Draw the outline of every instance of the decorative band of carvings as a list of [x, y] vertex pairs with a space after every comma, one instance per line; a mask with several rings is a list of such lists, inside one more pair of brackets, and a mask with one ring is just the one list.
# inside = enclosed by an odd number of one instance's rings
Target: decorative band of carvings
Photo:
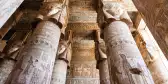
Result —
[[97, 21], [97, 14], [95, 11], [94, 13], [92, 12], [85, 11], [87, 12], [80, 11], [82, 12], [70, 13], [69, 23], [96, 23]]
[[135, 45], [137, 44], [133, 41], [124, 39], [122, 40], [115, 41], [113, 40], [109, 40], [107, 41], [107, 45], [112, 47], [113, 48], [122, 44], [128, 44]]
[[40, 45], [41, 44], [47, 46], [45, 47], [50, 47], [52, 49], [56, 50], [56, 47], [54, 47], [55, 45], [49, 42], [45, 39], [35, 39], [37, 40], [32, 40], [28, 43], [31, 45]]
[[82, 32], [91, 30], [95, 30], [99, 29], [98, 24], [96, 23], [69, 23], [68, 26], [69, 27], [66, 29], [70, 29], [74, 31], [75, 32]]
[[68, 78], [67, 80], [67, 84], [100, 84], [100, 82], [98, 78]]

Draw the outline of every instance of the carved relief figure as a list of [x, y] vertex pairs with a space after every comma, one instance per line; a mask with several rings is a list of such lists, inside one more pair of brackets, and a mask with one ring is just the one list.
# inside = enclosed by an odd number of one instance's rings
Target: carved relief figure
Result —
[[102, 8], [105, 18], [105, 20], [108, 24], [113, 21], [118, 20], [125, 22], [130, 28], [131, 29], [133, 25], [131, 20], [129, 16], [122, 3], [112, 2], [114, 3], [104, 2], [103, 3], [103, 8]]

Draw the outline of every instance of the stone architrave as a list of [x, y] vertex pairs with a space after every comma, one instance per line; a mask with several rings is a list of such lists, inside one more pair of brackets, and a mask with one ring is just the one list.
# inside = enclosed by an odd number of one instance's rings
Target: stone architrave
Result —
[[[129, 19], [125, 18], [122, 18], [123, 14], [126, 12], [122, 6], [121, 3], [114, 2], [108, 3], [103, 2], [102, 5], [103, 3], [102, 9], [104, 13], [106, 24], [105, 23], [104, 34], [104, 39], [106, 44], [107, 50], [108, 64], [110, 76], [110, 80], [111, 84], [115, 84], [113, 83], [120, 84], [154, 84], [152, 77], [147, 67], [146, 66], [133, 38], [129, 29]], [[121, 20], [123, 19], [127, 20], [125, 21]]]
[[0, 8], [1, 13], [0, 11], [0, 23], [1, 21], [0, 26], [0, 30], [1, 28], [6, 22], [10, 17], [16, 10], [21, 4], [24, 0], [1, 0], [0, 3], [1, 7]]
[[31, 37], [23, 49], [19, 54], [20, 58], [21, 57], [17, 62], [15, 67], [8, 78], [5, 84], [50, 84], [51, 80], [52, 74], [53, 69], [56, 56], [57, 49], [58, 47], [61, 31], [60, 29], [66, 24], [65, 22], [67, 18], [65, 18], [66, 12], [67, 11], [63, 11], [66, 9], [66, 6], [62, 5], [60, 7], [60, 4], [51, 2], [52, 3], [47, 2], [49, 3], [44, 3], [41, 9], [40, 10], [41, 15], [45, 18], [40, 22], [38, 24]]

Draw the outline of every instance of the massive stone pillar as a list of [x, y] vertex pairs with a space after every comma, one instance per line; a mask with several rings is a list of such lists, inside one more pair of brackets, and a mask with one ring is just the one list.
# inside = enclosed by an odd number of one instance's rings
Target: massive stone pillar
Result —
[[145, 64], [133, 38], [129, 29], [129, 20], [125, 17], [123, 17], [126, 12], [120, 3], [119, 3], [104, 1], [103, 4], [102, 8], [103, 10], [106, 22], [104, 32], [104, 38], [107, 48], [108, 63], [110, 75], [110, 78], [111, 84], [117, 83], [118, 84], [154, 84], [153, 80], [150, 73]]
[[[9, 39], [8, 43], [3, 50], [4, 51], [0, 53], [0, 62], [1, 60], [0, 65], [0, 77], [1, 81], [0, 79], [0, 84], [4, 84], [8, 77], [14, 67], [15, 64], [19, 57], [18, 54], [22, 49], [24, 46], [23, 47], [24, 41], [22, 40], [12, 40], [14, 39], [10, 40]], [[25, 35], [24, 38], [25, 42], [26, 40], [28, 35]], [[16, 37], [18, 36], [17, 34]]]
[[105, 59], [100, 61], [99, 62], [97, 67], [99, 70], [100, 84], [110, 84], [110, 79], [109, 72], [107, 59]]
[[151, 73], [154, 80], [155, 84], [167, 84], [168, 82], [168, 63], [166, 58], [163, 53], [159, 47], [157, 43], [150, 32], [143, 20], [141, 19], [140, 23], [137, 29], [138, 30], [134, 38], [135, 38], [137, 44], [145, 61], [145, 62]]
[[105, 41], [104, 43], [103, 39], [100, 38], [100, 33], [97, 29], [96, 33], [96, 37], [97, 39], [95, 43], [96, 43], [96, 53], [95, 51], [96, 55], [97, 65], [97, 69], [99, 69], [100, 84], [110, 84], [110, 81], [109, 72], [107, 59], [106, 50]]
[[[66, 79], [67, 71], [68, 67], [70, 67], [71, 55], [72, 54], [71, 51], [71, 38], [69, 38], [67, 41], [63, 40], [60, 41], [58, 51], [57, 53], [58, 59], [56, 59], [56, 60], [53, 71], [51, 84], [64, 84], [66, 83]], [[72, 36], [72, 32], [71, 31], [69, 35], [71, 35], [69, 36], [72, 37], [71, 34]]]
[[40, 18], [44, 21], [39, 22], [31, 37], [23, 49], [19, 54], [20, 58], [17, 62], [15, 67], [8, 78], [8, 79], [6, 82], [6, 84], [50, 84], [51, 80], [52, 73], [55, 60], [61, 31], [60, 32], [60, 28], [62, 28], [66, 21], [66, 6], [63, 2], [63, 4], [60, 4], [52, 2], [47, 2], [49, 3], [44, 3], [41, 9], [40, 10], [41, 16], [43, 16], [43, 18]]

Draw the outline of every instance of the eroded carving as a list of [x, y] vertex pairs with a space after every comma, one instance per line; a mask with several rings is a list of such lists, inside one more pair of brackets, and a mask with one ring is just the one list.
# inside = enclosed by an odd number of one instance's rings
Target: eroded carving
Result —
[[105, 18], [105, 19], [108, 24], [113, 21], [120, 20], [126, 23], [127, 23], [127, 26], [128, 24], [131, 28], [133, 26], [132, 22], [129, 16], [122, 3], [116, 2], [110, 3], [112, 2], [106, 1], [102, 1], [103, 7], [102, 8]]
[[43, 4], [39, 12], [39, 15], [37, 17], [39, 21], [44, 20], [49, 20], [53, 22], [58, 25], [61, 29], [61, 33], [64, 35], [65, 34], [65, 30], [67, 26], [68, 18], [67, 19], [68, 15], [68, 0], [63, 0], [65, 1], [58, 2], [52, 3], [54, 2], [49, 2], [43, 3]]
[[[37, 26], [37, 27], [32, 35], [32, 36], [23, 49], [20, 53], [19, 56], [21, 57], [18, 62], [17, 62], [15, 67], [12, 72], [8, 78], [8, 81], [7, 79], [6, 84], [10, 84], [12, 83], [16, 84], [23, 83], [34, 84], [32, 83], [41, 84], [49, 84], [51, 80], [51, 76], [53, 69], [54, 64], [57, 50], [59, 38], [60, 38], [60, 30], [58, 26], [52, 22], [50, 21], [41, 21]], [[52, 43], [51, 47], [47, 44], [44, 42], [49, 42], [51, 45]], [[50, 33], [50, 34], [47, 33], [51, 32]], [[50, 35], [51, 34], [53, 35]]]

